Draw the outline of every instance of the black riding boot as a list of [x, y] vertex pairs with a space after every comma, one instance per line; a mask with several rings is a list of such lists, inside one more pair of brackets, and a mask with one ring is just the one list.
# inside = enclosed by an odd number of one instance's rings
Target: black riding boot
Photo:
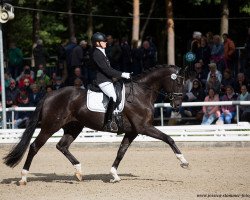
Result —
[[114, 111], [116, 107], [116, 103], [113, 100], [113, 98], [110, 98], [108, 105], [106, 114], [105, 119], [104, 131], [112, 132], [116, 132], [118, 131], [118, 127], [115, 121], [115, 119], [113, 115], [113, 111]]

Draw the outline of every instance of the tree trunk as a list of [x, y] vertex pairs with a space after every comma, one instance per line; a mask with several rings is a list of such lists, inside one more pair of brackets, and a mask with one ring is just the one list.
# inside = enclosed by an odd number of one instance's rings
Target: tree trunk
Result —
[[133, 21], [132, 36], [132, 41], [139, 41], [139, 37], [140, 21], [140, 5], [139, 7], [140, 1], [138, 0], [133, 0]]
[[87, 0], [87, 10], [89, 11], [89, 15], [87, 21], [87, 32], [86, 32], [88, 39], [88, 43], [92, 42], [91, 41], [91, 37], [93, 34], [93, 23], [92, 10], [93, 4], [92, 0]]
[[166, 0], [166, 7], [167, 25], [167, 36], [168, 34], [167, 54], [168, 62], [167, 60], [168, 65], [174, 65], [175, 63], [175, 42], [174, 28], [173, 11], [173, 4], [172, 0]]
[[156, 0], [152, 0], [149, 13], [147, 18], [144, 24], [140, 33], [140, 41], [143, 40], [143, 37], [147, 26], [150, 18], [154, 9], [155, 4]]
[[221, 25], [220, 34], [222, 35], [224, 33], [228, 33], [229, 27], [228, 19], [229, 15], [228, 0], [223, 0], [221, 1], [222, 9]]
[[72, 12], [72, 1], [74, 0], [68, 0], [68, 6], [67, 4], [68, 14], [68, 20], [69, 34], [70, 38], [73, 37], [75, 37], [75, 30], [73, 17]]
[[[33, 49], [34, 49], [36, 45], [36, 41], [40, 38], [39, 34], [40, 28], [40, 13], [38, 11], [34, 10], [32, 16], [33, 14], [33, 18], [32, 37], [33, 44], [31, 54], [31, 59], [30, 64], [32, 68], [33, 66], [34, 68], [35, 64], [33, 53]], [[35, 1], [33, 5], [34, 5], [34, 9], [40, 8], [39, 7], [39, 5], [40, 1]]]

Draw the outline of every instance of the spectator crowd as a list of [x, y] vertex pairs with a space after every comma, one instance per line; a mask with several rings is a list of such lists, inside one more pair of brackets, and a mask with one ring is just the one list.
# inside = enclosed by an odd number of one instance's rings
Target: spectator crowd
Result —
[[[86, 40], [77, 41], [76, 37], [72, 37], [69, 41], [65, 40], [58, 45], [56, 50], [57, 54], [57, 62], [55, 70], [49, 73], [46, 66], [50, 56], [41, 39], [38, 39], [36, 43], [33, 47], [34, 64], [31, 66], [24, 64], [22, 52], [14, 42], [10, 43], [7, 53], [7, 66], [4, 75], [6, 99], [6, 107], [12, 107], [19, 106], [23, 107], [36, 106], [44, 95], [58, 89], [68, 86], [74, 86], [78, 88], [85, 88], [93, 81], [95, 74], [92, 68], [91, 59], [92, 47]], [[245, 62], [239, 67], [237, 60], [236, 48], [233, 40], [225, 33], [222, 38], [218, 35], [214, 35], [210, 32], [204, 35], [199, 32], [194, 32], [193, 37], [188, 44], [187, 51], [191, 51], [195, 56], [195, 60], [189, 64], [188, 77], [185, 83], [185, 88], [183, 102], [190, 102], [215, 101], [250, 100], [249, 92], [250, 86], [248, 71], [250, 67], [250, 29], [249, 29], [245, 47], [246, 51]], [[113, 38], [112, 35], [107, 35], [107, 43], [106, 54], [110, 61], [112, 67], [121, 71], [133, 73], [133, 75], [139, 74], [143, 71], [155, 66], [157, 63], [157, 49], [151, 37], [147, 37], [139, 48], [136, 41], [130, 45], [126, 37], [124, 37], [120, 40]], [[188, 117], [200, 117], [201, 124], [222, 123], [232, 123], [236, 114], [236, 110], [235, 106], [209, 106], [205, 107], [200, 107], [182, 108], [181, 115]], [[21, 127], [25, 127], [30, 112], [18, 112], [15, 116], [15, 128]], [[247, 112], [250, 112], [250, 108], [246, 107], [240, 109], [241, 119], [249, 121]], [[10, 120], [10, 116], [7, 115], [7, 120]]]

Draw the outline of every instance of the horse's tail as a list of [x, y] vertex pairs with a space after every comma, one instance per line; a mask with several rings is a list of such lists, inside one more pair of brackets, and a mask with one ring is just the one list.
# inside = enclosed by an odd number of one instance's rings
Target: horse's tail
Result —
[[21, 139], [3, 159], [5, 164], [10, 167], [14, 168], [17, 164], [18, 165], [22, 158], [29, 145], [29, 144], [34, 133], [36, 128], [39, 121], [41, 111], [43, 106], [44, 100], [46, 98], [43, 98], [38, 104], [35, 110], [32, 114], [29, 120], [27, 127], [22, 135]]

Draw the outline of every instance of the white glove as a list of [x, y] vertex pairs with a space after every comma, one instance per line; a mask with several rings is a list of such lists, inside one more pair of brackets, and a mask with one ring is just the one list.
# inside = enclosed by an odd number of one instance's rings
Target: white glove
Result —
[[130, 79], [130, 73], [123, 72], [121, 76], [121, 77], [126, 79]]

